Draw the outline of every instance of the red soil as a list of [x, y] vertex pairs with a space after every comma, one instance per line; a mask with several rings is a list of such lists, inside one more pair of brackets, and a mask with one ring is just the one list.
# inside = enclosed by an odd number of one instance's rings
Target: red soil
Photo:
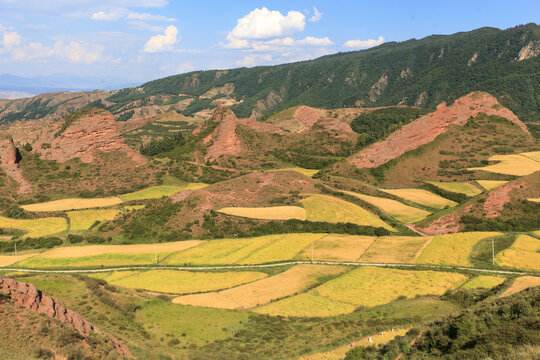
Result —
[[240, 141], [236, 133], [237, 123], [237, 119], [233, 111], [229, 109], [223, 109], [223, 107], [219, 106], [214, 115], [213, 120], [219, 122], [219, 124], [215, 131], [208, 137], [203, 140], [203, 143], [208, 143], [212, 138], [214, 141], [207, 150], [206, 159], [211, 161], [216, 159], [221, 155], [238, 155], [242, 150]]
[[6, 174], [15, 180], [19, 185], [18, 193], [30, 193], [32, 190], [31, 184], [24, 178], [20, 169], [18, 165], [17, 158], [17, 150], [11, 138], [0, 139], [0, 166]]
[[515, 189], [527, 186], [527, 183], [524, 181], [513, 181], [493, 190], [489, 192], [488, 196], [484, 204], [484, 209], [486, 213], [486, 218], [494, 218], [500, 216], [501, 214], [500, 212], [504, 207], [511, 199], [511, 192]]
[[404, 126], [399, 130], [393, 133], [384, 140], [370, 146], [349, 158], [348, 161], [359, 168], [372, 168], [377, 167], [407, 152], [432, 141], [438, 136], [443, 133], [452, 125], [465, 125], [468, 119], [482, 113], [500, 116], [505, 118], [522, 128], [525, 132], [529, 133], [526, 126], [519, 120], [515, 114], [500, 105], [495, 97], [483, 92], [475, 92], [456, 100], [450, 107], [443, 103], [437, 106], [437, 110], [418, 119]]

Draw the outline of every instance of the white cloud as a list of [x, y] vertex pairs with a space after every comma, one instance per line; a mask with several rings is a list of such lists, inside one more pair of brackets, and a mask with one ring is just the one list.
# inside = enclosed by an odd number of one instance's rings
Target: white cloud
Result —
[[56, 55], [73, 63], [81, 63], [90, 64], [102, 60], [103, 47], [98, 45], [90, 44], [84, 44], [76, 41], [72, 41], [68, 44], [65, 45], [60, 41], [54, 44], [53, 50]]
[[96, 20], [111, 21], [120, 19], [124, 14], [120, 11], [113, 11], [109, 12], [99, 11], [97, 12], [92, 14], [90, 18], [93, 20]]
[[162, 15], [157, 15], [148, 13], [144, 13], [131, 11], [125, 8], [120, 8], [118, 9], [113, 9], [109, 11], [100, 11], [93, 13], [89, 18], [93, 20], [110, 21], [124, 19], [134, 21], [164, 21], [166, 22], [177, 21], [176, 19], [167, 17]]
[[13, 49], [11, 52], [13, 59], [19, 61], [31, 61], [37, 59], [47, 58], [53, 55], [54, 51], [49, 47], [44, 46], [42, 43], [36, 42], [31, 42], [27, 44]]
[[263, 62], [267, 62], [272, 61], [272, 56], [269, 54], [251, 54], [240, 60], [236, 61], [236, 64], [239, 66], [246, 67], [250, 67], [258, 65], [262, 63]]
[[21, 42], [21, 37], [18, 33], [14, 32], [5, 32], [3, 35], [3, 43], [4, 47], [8, 50], [20, 44]]
[[319, 46], [319, 47], [332, 45], [333, 43], [328, 37], [320, 38], [318, 38], [309, 36], [304, 39], [294, 42], [298, 45], [311, 46]]
[[146, 13], [130, 12], [127, 17], [128, 20], [134, 20], [155, 21], [177, 21], [177, 20], [173, 18], [169, 18], [165, 16]]
[[265, 39], [288, 36], [303, 31], [305, 26], [305, 16], [301, 13], [297, 11], [289, 11], [286, 16], [277, 11], [271, 11], [264, 7], [252, 11], [247, 15], [239, 19], [235, 28], [228, 34], [227, 39], [232, 42], [235, 39]]
[[178, 30], [174, 25], [169, 25], [165, 30], [164, 35], [157, 35], [150, 38], [146, 43], [144, 47], [143, 52], [152, 53], [171, 51], [174, 49], [174, 45], [178, 42], [177, 36], [178, 34]]
[[309, 21], [312, 22], [316, 22], [320, 21], [323, 15], [323, 13], [319, 12], [319, 10], [315, 7], [313, 7], [313, 9], [314, 13], [312, 17], [310, 17]]
[[358, 40], [350, 40], [346, 41], [343, 45], [343, 47], [353, 49], [364, 49], [376, 46], [381, 44], [385, 42], [385, 40], [383, 36], [379, 36], [379, 38], [378, 39]]

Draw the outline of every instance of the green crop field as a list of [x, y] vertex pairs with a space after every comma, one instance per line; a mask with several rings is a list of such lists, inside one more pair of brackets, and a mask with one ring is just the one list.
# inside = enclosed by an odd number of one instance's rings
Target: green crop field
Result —
[[457, 205], [457, 203], [430, 192], [426, 190], [420, 189], [382, 189], [380, 190], [412, 202], [413, 202], [433, 208], [439, 209], [443, 209], [447, 207], [452, 207]]
[[348, 222], [360, 225], [368, 226], [381, 227], [391, 231], [395, 231], [391, 226], [387, 224], [376, 215], [356, 205], [332, 196], [320, 195], [314, 195], [300, 201], [306, 210], [307, 220], [314, 221], [323, 221], [335, 223], [346, 223]]
[[527, 235], [520, 235], [515, 241], [510, 248], [504, 250], [497, 255], [495, 260], [500, 265], [510, 267], [531, 270], [540, 270], [540, 240]]
[[345, 267], [335, 266], [305, 265], [296, 265], [290, 269], [276, 275], [244, 285], [218, 292], [189, 295], [178, 297], [173, 300], [174, 303], [197, 306], [234, 309], [249, 309], [282, 298], [304, 291], [310, 287], [321, 282], [321, 278], [323, 279], [329, 276], [334, 276], [349, 270]]
[[88, 230], [94, 223], [99, 222], [105, 221], [112, 220], [120, 213], [120, 210], [112, 209], [99, 209], [95, 210], [82, 210], [66, 212], [70, 220], [70, 224], [69, 231], [81, 231]]
[[432, 239], [432, 237], [391, 236], [377, 238], [358, 260], [363, 262], [384, 263], [413, 263], [415, 261], [422, 251]]
[[482, 190], [471, 184], [466, 182], [446, 182], [430, 181], [426, 181], [426, 182], [446, 191], [451, 192], [463, 194], [470, 197], [475, 196], [482, 193]]
[[171, 195], [182, 190], [184, 190], [185, 186], [175, 186], [159, 185], [161, 186], [156, 186], [144, 189], [131, 193], [120, 195], [120, 198], [125, 201], [144, 200], [161, 198], [162, 197]]
[[276, 169], [268, 170], [269, 172], [282, 171], [294, 171], [302, 174], [308, 177], [312, 177], [320, 170], [308, 169], [297, 167], [291, 167], [293, 168], [288, 168]]
[[489, 289], [499, 285], [504, 282], [506, 278], [499, 276], [491, 276], [484, 275], [480, 276], [477, 276], [466, 282], [461, 288], [464, 289], [476, 289], [480, 288], [485, 289]]
[[67, 230], [67, 224], [66, 219], [58, 217], [43, 218], [35, 219], [13, 219], [0, 216], [0, 228], [20, 230], [24, 231], [25, 233], [22, 237], [36, 238], [39, 237], [57, 234]]
[[20, 206], [25, 210], [31, 212], [52, 212], [73, 210], [86, 209], [105, 207], [110, 207], [122, 203], [122, 199], [118, 197], [110, 197], [106, 198], [72, 198], [57, 200], [41, 203]]
[[306, 220], [306, 212], [304, 208], [297, 206], [276, 206], [274, 207], [231, 207], [223, 208], [218, 211], [224, 214], [255, 219], [276, 220], [286, 220], [293, 219]]
[[472, 266], [470, 257], [473, 247], [480, 241], [487, 238], [502, 235], [501, 233], [495, 232], [467, 232], [460, 233], [441, 235], [435, 237], [427, 246], [417, 259], [416, 263], [422, 264], [452, 265], [467, 266]]
[[390, 199], [366, 195], [347, 191], [344, 191], [344, 193], [354, 196], [378, 208], [382, 211], [393, 217], [397, 220], [404, 223], [413, 223], [421, 220], [432, 214], [430, 212], [406, 205], [398, 201]]
[[388, 303], [401, 296], [412, 297], [429, 294], [441, 295], [449, 289], [453, 289], [465, 282], [468, 278], [463, 274], [428, 271], [415, 271], [370, 267], [361, 267], [299, 295], [280, 300], [253, 310], [260, 313], [272, 315], [313, 317], [338, 315], [352, 312], [359, 306], [371, 307]]
[[268, 277], [266, 273], [242, 271], [234, 272], [197, 272], [166, 270], [151, 270], [149, 271], [119, 271], [108, 273], [103, 273], [92, 275], [94, 277], [103, 279], [109, 283], [123, 287], [137, 289], [168, 293], [181, 294], [204, 292], [225, 289], [259, 280]]

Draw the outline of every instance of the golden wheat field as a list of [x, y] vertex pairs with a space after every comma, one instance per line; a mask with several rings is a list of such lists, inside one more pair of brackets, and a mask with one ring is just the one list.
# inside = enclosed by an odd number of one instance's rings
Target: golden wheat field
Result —
[[312, 169], [308, 169], [297, 167], [291, 167], [293, 168], [288, 168], [276, 169], [268, 170], [269, 172], [284, 171], [294, 171], [302, 174], [308, 177], [312, 177], [320, 170]]
[[450, 182], [430, 181], [426, 181], [426, 182], [446, 191], [451, 192], [463, 194], [470, 197], [475, 196], [482, 193], [482, 190], [478, 188], [472, 184], [467, 182]]
[[[365, 251], [373, 242], [376, 238], [375, 237], [352, 235], [329, 234], [320, 239], [316, 240], [313, 244], [313, 250], [314, 260], [321, 261], [357, 261]], [[308, 245], [303, 251], [296, 256], [296, 259], [301, 260], [311, 259], [312, 252], [311, 250], [311, 246]]]
[[123, 202], [121, 198], [117, 197], [110, 197], [106, 198], [73, 198], [57, 200], [46, 202], [20, 206], [25, 210], [31, 212], [50, 212], [74, 210], [107, 207], [113, 206]]
[[450, 265], [469, 266], [473, 266], [469, 257], [474, 246], [480, 241], [487, 238], [502, 235], [501, 233], [495, 232], [464, 232], [462, 233], [448, 234], [436, 236], [427, 246], [417, 259], [415, 263], [424, 264]]
[[391, 231], [396, 231], [391, 226], [387, 224], [376, 215], [354, 204], [335, 197], [324, 195], [313, 195], [301, 200], [306, 210], [306, 214], [307, 220], [314, 221], [322, 221], [334, 223], [345, 223], [350, 222], [358, 225], [380, 227], [387, 229]]
[[497, 264], [508, 267], [532, 270], [540, 270], [540, 240], [528, 235], [519, 235], [511, 247], [500, 252], [495, 259]]
[[499, 187], [507, 183], [508, 181], [488, 180], [476, 180], [477, 183], [485, 189], [489, 191]]
[[6, 255], [0, 255], [0, 267], [4, 267], [12, 265], [19, 261], [21, 261], [25, 259], [36, 255], [36, 253], [32, 253], [30, 254], [25, 254], [16, 256]]
[[349, 195], [354, 196], [378, 208], [382, 211], [393, 217], [397, 220], [403, 223], [413, 223], [421, 220], [432, 214], [430, 212], [406, 205], [398, 201], [390, 199], [366, 195], [347, 191], [342, 191]]
[[188, 305], [209, 307], [231, 309], [250, 309], [260, 305], [266, 304], [272, 301], [299, 293], [320, 282], [320, 277], [334, 276], [349, 270], [348, 268], [339, 266], [301, 265], [297, 265], [279, 274], [264, 279], [240, 286], [218, 292], [182, 296], [173, 299], [173, 303]]
[[23, 237], [35, 238], [45, 236], [57, 234], [67, 230], [68, 225], [65, 219], [60, 217], [56, 217], [32, 219], [13, 219], [0, 216], [0, 228], [14, 229], [24, 231], [25, 233]]
[[419, 204], [433, 208], [439, 209], [443, 209], [447, 207], [452, 207], [457, 205], [457, 203], [451, 200], [442, 197], [426, 190], [420, 189], [380, 189], [380, 190], [393, 195], [415, 203]]
[[534, 160], [540, 163], [540, 151], [534, 151], [532, 152], [528, 152], [522, 153], [519, 155], [521, 155]]
[[306, 220], [306, 212], [304, 208], [297, 206], [276, 206], [274, 207], [229, 207], [220, 209], [218, 212], [225, 214], [230, 215], [254, 219], [277, 220], [286, 220], [293, 219]]
[[486, 289], [490, 289], [499, 285], [503, 283], [507, 278], [500, 276], [493, 276], [483, 275], [481, 276], [477, 276], [468, 281], [460, 288], [465, 289], [476, 289], [481, 288]]
[[307, 292], [271, 303], [255, 309], [255, 312], [272, 315], [313, 317], [338, 315], [353, 312], [358, 306], [365, 306], [370, 307], [388, 303], [401, 296], [412, 297], [429, 294], [441, 295], [449, 289], [453, 289], [465, 282], [469, 278], [463, 274], [428, 271], [414, 271], [372, 267], [361, 267], [327, 282]]
[[109, 283], [115, 285], [128, 288], [175, 294], [183, 294], [212, 291], [229, 288], [259, 280], [267, 277], [267, 274], [259, 272], [243, 271], [215, 272], [198, 272], [167, 270], [151, 270], [147, 271], [117, 271], [109, 273], [103, 273], [92, 275], [91, 276], [105, 280]]
[[534, 276], [522, 276], [515, 279], [511, 286], [503, 292], [500, 296], [501, 297], [509, 296], [519, 292], [526, 289], [533, 287], [540, 286], [540, 277]]
[[533, 160], [530, 156], [524, 156], [520, 154], [514, 154], [510, 155], [494, 155], [489, 158], [490, 161], [498, 161], [498, 163], [484, 167], [469, 168], [469, 170], [479, 170], [506, 175], [525, 176], [540, 170], [540, 162]]
[[358, 260], [362, 262], [385, 263], [414, 263], [417, 258], [433, 237], [390, 236], [386, 236], [377, 238]]
[[530, 198], [526, 200], [529, 200], [527, 201], [535, 202], [539, 203], [540, 202], [540, 198]]
[[120, 212], [120, 210], [112, 209], [95, 209], [91, 210], [82, 210], [66, 212], [70, 220], [70, 224], [69, 231], [81, 231], [88, 230], [96, 222], [100, 222], [104, 221], [113, 220]]

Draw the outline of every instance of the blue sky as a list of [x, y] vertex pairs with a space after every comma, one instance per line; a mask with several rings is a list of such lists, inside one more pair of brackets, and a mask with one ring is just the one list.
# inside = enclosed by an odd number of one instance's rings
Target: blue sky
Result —
[[56, 75], [115, 79], [117, 83], [128, 82], [137, 83], [169, 75], [195, 70], [273, 64], [309, 59], [332, 53], [367, 48], [388, 41], [400, 41], [436, 34], [448, 34], [488, 26], [506, 28], [539, 20], [540, 4], [539, 0], [487, 1], [479, 0], [457, 1], [318, 1], [197, 1], [159, 0], [0, 0], [0, 73], [29, 77], [40, 75]]

